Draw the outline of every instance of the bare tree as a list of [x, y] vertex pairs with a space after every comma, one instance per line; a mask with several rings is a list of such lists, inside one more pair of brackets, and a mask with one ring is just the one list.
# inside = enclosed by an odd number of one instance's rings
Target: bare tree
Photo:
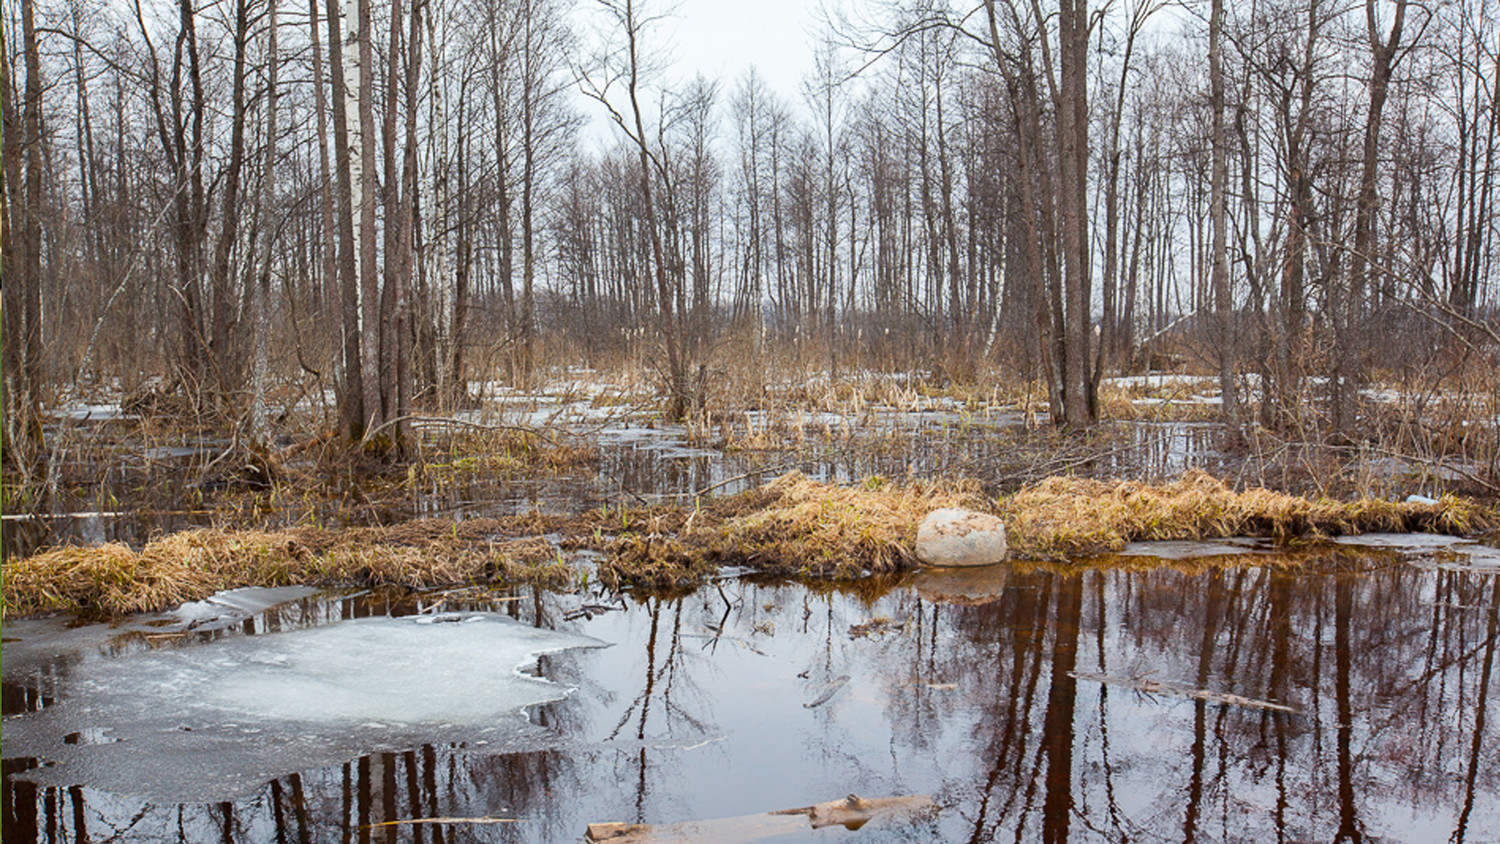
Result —
[[1364, 324], [1362, 316], [1369, 287], [1368, 273], [1375, 246], [1376, 218], [1379, 210], [1378, 177], [1381, 129], [1392, 76], [1397, 62], [1411, 50], [1409, 45], [1403, 47], [1402, 40], [1408, 4], [1407, 0], [1397, 0], [1392, 11], [1389, 34], [1383, 37], [1377, 17], [1375, 0], [1366, 0], [1364, 5], [1366, 32], [1371, 58], [1371, 72], [1368, 88], [1369, 103], [1364, 127], [1353, 245], [1343, 308], [1334, 307], [1335, 341], [1337, 345], [1335, 371], [1331, 380], [1333, 429], [1342, 434], [1352, 433], [1356, 422], [1358, 392], [1364, 379], [1362, 360]]
[[[640, 103], [640, 90], [643, 65], [640, 44], [642, 34], [661, 16], [635, 0], [600, 0], [600, 5], [612, 22], [616, 37], [624, 40], [616, 52], [605, 55], [591, 77], [586, 70], [581, 76], [584, 93], [607, 108], [614, 122], [636, 148], [639, 164], [639, 184], [651, 249], [651, 266], [656, 280], [657, 324], [665, 349], [669, 418], [684, 418], [694, 401], [688, 392], [687, 368], [674, 308], [675, 295], [665, 263], [664, 250], [653, 197], [652, 184], [654, 175], [665, 175], [665, 168], [649, 142]], [[610, 88], [621, 83], [625, 86], [630, 112], [629, 119], [613, 104]]]
[[1, 444], [7, 464], [18, 469], [24, 482], [32, 481], [44, 457], [39, 395], [42, 388], [41, 285], [41, 206], [43, 170], [41, 122], [42, 88], [40, 57], [33, 0], [21, 0], [20, 11], [25, 82], [23, 100], [18, 114], [11, 56], [7, 45], [0, 64], [0, 109], [3, 113], [3, 175], [3, 236], [0, 240], [5, 280], [3, 295], [4, 374], [3, 385], [4, 438]]

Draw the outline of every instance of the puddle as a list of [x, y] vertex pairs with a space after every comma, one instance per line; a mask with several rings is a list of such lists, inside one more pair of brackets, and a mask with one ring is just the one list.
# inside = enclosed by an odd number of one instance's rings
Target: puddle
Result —
[[[594, 823], [702, 825], [846, 798], [932, 795], [933, 811], [873, 821], [860, 828], [786, 829], [779, 841], [1279, 840], [1492, 841], [1500, 823], [1500, 676], [1500, 575], [1408, 564], [1401, 558], [1445, 550], [1341, 550], [1336, 565], [1308, 550], [1308, 568], [1256, 567], [1253, 554], [1208, 572], [1089, 570], [1067, 575], [1002, 567], [968, 576], [865, 580], [851, 590], [737, 577], [679, 596], [519, 593], [500, 601], [444, 599], [453, 615], [416, 623], [437, 597], [310, 596], [263, 608], [246, 600], [240, 624], [150, 641], [152, 616], [113, 631], [6, 624], [4, 840], [241, 841], [576, 841]], [[215, 771], [221, 754], [247, 754], [272, 762], [231, 789], [179, 773], [181, 791], [149, 801], [126, 796], [120, 780], [162, 768]], [[424, 638], [473, 632], [536, 635], [513, 652], [482, 638], [455, 646]], [[608, 642], [611, 646], [524, 657], [541, 642]], [[190, 756], [177, 755], [185, 724], [209, 736]], [[500, 697], [487, 685], [504, 680], [539, 696]], [[447, 700], [443, 687], [476, 690]], [[88, 760], [117, 758], [118, 771]], [[515, 676], [520, 661], [537, 676]]]

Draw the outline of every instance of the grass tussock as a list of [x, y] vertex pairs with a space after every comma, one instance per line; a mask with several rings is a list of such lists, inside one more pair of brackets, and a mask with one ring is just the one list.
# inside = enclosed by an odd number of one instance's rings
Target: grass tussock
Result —
[[413, 465], [414, 481], [467, 481], [497, 477], [528, 477], [560, 475], [593, 465], [598, 461], [598, 449], [586, 443], [555, 439], [542, 432], [519, 427], [471, 432], [464, 432], [451, 436], [432, 453], [429, 459]]
[[[1055, 477], [998, 500], [984, 497], [974, 482], [892, 482], [877, 478], [849, 487], [819, 482], [793, 472], [760, 489], [686, 508], [603, 509], [571, 516], [524, 515], [500, 520], [418, 520], [388, 527], [263, 531], [195, 530], [153, 540], [138, 552], [121, 545], [57, 548], [5, 566], [3, 611], [13, 615], [68, 609], [103, 617], [161, 609], [238, 586], [289, 584], [447, 586], [503, 581], [567, 587], [578, 575], [558, 549], [588, 548], [603, 551], [598, 574], [611, 587], [689, 588], [707, 580], [722, 565], [746, 566], [769, 575], [848, 579], [915, 568], [915, 536], [921, 520], [933, 509], [954, 506], [995, 513], [1005, 520], [1014, 559], [1068, 565], [1073, 558], [1119, 551], [1130, 541], [1266, 536], [1281, 542], [1363, 532], [1428, 532], [1466, 535], [1495, 528], [1498, 515], [1469, 500], [1449, 497], [1431, 504], [1298, 497], [1261, 489], [1238, 492], [1203, 472], [1193, 472], [1162, 486]], [[1140, 558], [1094, 559], [1088, 565], [1159, 565]]]
[[494, 538], [493, 525], [477, 522], [458, 523], [426, 520], [391, 527], [336, 530], [301, 528], [276, 531], [194, 530], [152, 540], [139, 552], [117, 543], [90, 548], [63, 546], [6, 565], [3, 590], [5, 614], [24, 615], [65, 609], [108, 618], [133, 612], [156, 611], [241, 586], [362, 584], [419, 587], [494, 581], [532, 582], [555, 587], [571, 583], [574, 570], [560, 559], [555, 546], [540, 537]]
[[1013, 555], [1033, 559], [1063, 559], [1075, 555], [1117, 551], [1132, 541], [1189, 540], [1243, 536], [1273, 537], [1277, 542], [1371, 532], [1426, 532], [1465, 535], [1495, 527], [1494, 514], [1469, 500], [1446, 497], [1434, 504], [1398, 503], [1369, 498], [1350, 501], [1292, 496], [1259, 488], [1238, 493], [1202, 471], [1191, 471], [1175, 482], [1159, 486], [1058, 477], [1027, 487], [1001, 504]]
[[962, 506], [991, 510], [975, 484], [921, 482], [898, 484], [876, 478], [856, 487], [842, 487], [812, 480], [799, 473], [788, 474], [759, 490], [733, 496], [690, 515], [674, 535], [658, 533], [621, 537], [603, 571], [614, 582], [666, 585], [701, 576], [720, 565], [742, 565], [768, 573], [840, 578], [895, 571], [915, 565], [914, 547], [917, 528], [923, 517], [934, 508]]

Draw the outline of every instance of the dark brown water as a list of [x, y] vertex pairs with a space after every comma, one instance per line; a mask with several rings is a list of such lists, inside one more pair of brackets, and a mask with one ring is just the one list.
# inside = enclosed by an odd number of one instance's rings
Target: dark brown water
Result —
[[[931, 794], [938, 809], [920, 816], [786, 834], [776, 841], [1323, 841], [1494, 842], [1500, 839], [1500, 665], [1500, 573], [1415, 563], [1391, 552], [1317, 553], [1299, 572], [1252, 566], [1193, 574], [1171, 571], [993, 572], [976, 582], [866, 582], [855, 591], [733, 578], [680, 597], [526, 594], [501, 603], [470, 602], [536, 626], [583, 634], [613, 645], [540, 657], [530, 669], [576, 692], [526, 711], [527, 728], [505, 743], [434, 728], [435, 739], [375, 750], [380, 734], [351, 739], [343, 762], [274, 772], [252, 793], [214, 802], [149, 801], [106, 791], [62, 766], [47, 771], [41, 787], [25, 777], [41, 760], [5, 752], [4, 841], [552, 842], [578, 840], [592, 821], [667, 823], [748, 815], [843, 798]], [[70, 691], [104, 660], [130, 659], [150, 646], [139, 631], [77, 655], [12, 669], [8, 643], [4, 697], [8, 733], [27, 710], [52, 709], [88, 752], [129, 754], [129, 725], [93, 723], [89, 712], [68, 712]], [[205, 659], [237, 639], [427, 608], [431, 598], [318, 597], [277, 607], [175, 646]], [[1097, 681], [1098, 675], [1215, 693], [1210, 701]], [[392, 820], [486, 817], [518, 818], [511, 824], [378, 825]], [[241, 765], [256, 741], [193, 764]], [[88, 630], [35, 634], [90, 642]], [[1253, 705], [1257, 701], [1293, 707], [1291, 714]]]

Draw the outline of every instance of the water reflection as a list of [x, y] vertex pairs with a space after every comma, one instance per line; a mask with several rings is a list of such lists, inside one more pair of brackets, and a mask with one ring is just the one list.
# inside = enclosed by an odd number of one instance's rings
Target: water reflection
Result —
[[[529, 713], [549, 737], [540, 747], [502, 754], [464, 743], [430, 744], [277, 778], [252, 798], [223, 804], [149, 805], [79, 786], [38, 788], [23, 777], [36, 760], [5, 759], [4, 841], [575, 841], [591, 821], [662, 823], [738, 816], [858, 795], [933, 794], [941, 811], [927, 819], [806, 832], [805, 840], [1102, 842], [1166, 838], [1187, 841], [1491, 841], [1500, 824], [1500, 741], [1490, 710], [1500, 631], [1500, 576], [1414, 567], [1389, 554], [1356, 558], [1329, 551], [1294, 572], [1272, 567], [1218, 568], [1205, 572], [1094, 570], [1063, 574], [1012, 569], [982, 600], [948, 598], [909, 581], [866, 583], [859, 592], [753, 580], [726, 581], [686, 595], [642, 596], [606, 611], [604, 597], [526, 593], [499, 606], [520, 620], [616, 642], [615, 648], [542, 657], [536, 671], [579, 692]], [[1138, 678], [1292, 706], [1298, 714], [1134, 690], [1090, 677]], [[292, 623], [330, 623], [340, 616], [416, 611], [414, 603], [344, 599], [333, 612], [299, 612]], [[7, 659], [6, 714], [43, 705], [41, 694], [13, 676]], [[518, 823], [391, 823], [419, 818], [520, 818]], [[65, 675], [46, 694], [67, 695]]]
[[862, 421], [841, 417], [762, 432], [757, 449], [744, 450], [735, 445], [752, 434], [743, 424], [731, 427], [730, 440], [709, 449], [690, 444], [687, 430], [679, 426], [647, 426], [638, 420], [574, 432], [592, 447], [597, 459], [550, 477], [461, 472], [430, 479], [413, 489], [393, 491], [378, 482], [331, 478], [315, 497], [301, 494], [257, 499], [242, 494], [221, 478], [203, 478], [204, 461], [160, 461], [139, 459], [160, 449], [126, 437], [85, 464], [70, 464], [70, 493], [44, 505], [52, 512], [9, 517], [0, 524], [0, 559], [23, 556], [43, 547], [70, 542], [93, 545], [117, 540], [138, 548], [152, 536], [221, 523], [272, 528], [313, 521], [330, 526], [390, 523], [416, 517], [494, 517], [529, 511], [580, 512], [608, 505], [685, 501], [707, 490], [722, 496], [749, 489], [794, 469], [820, 480], [846, 483], [874, 475], [902, 478], [911, 474], [983, 477], [1015, 476], [1004, 470], [1015, 449], [996, 432], [1018, 428], [1020, 419], [1002, 415], [970, 417], [946, 413], [914, 413], [872, 417]]

